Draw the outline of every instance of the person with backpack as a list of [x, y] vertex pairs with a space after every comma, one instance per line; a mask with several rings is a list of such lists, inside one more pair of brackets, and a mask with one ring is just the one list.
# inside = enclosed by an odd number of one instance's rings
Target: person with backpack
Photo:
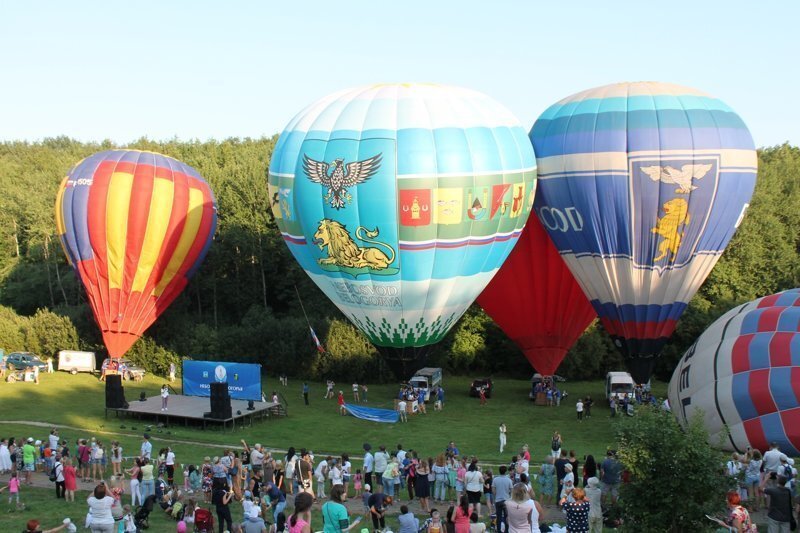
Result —
[[56, 457], [55, 463], [49, 475], [50, 480], [55, 483], [56, 495], [56, 499], [65, 498], [65, 486], [64, 467], [59, 457]]
[[551, 442], [551, 455], [555, 458], [559, 457], [562, 445], [562, 439], [559, 432], [555, 431], [553, 435]]

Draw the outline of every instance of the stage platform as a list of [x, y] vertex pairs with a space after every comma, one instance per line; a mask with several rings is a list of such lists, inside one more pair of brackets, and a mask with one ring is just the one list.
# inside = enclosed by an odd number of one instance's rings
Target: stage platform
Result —
[[204, 430], [208, 422], [221, 423], [226, 430], [229, 422], [234, 430], [238, 419], [241, 423], [246, 419], [251, 425], [254, 418], [261, 419], [273, 416], [283, 416], [285, 412], [280, 403], [254, 401], [254, 410], [247, 410], [248, 402], [244, 400], [231, 399], [232, 417], [224, 419], [204, 417], [204, 413], [210, 412], [210, 399], [206, 397], [175, 395], [169, 395], [168, 411], [161, 411], [161, 396], [151, 396], [145, 401], [134, 400], [129, 402], [129, 408], [105, 408], [106, 418], [110, 410], [115, 413], [118, 418], [122, 413], [126, 417], [130, 414], [141, 418], [145, 416], [155, 418], [156, 423], [162, 421], [166, 424], [182, 419], [187, 427], [190, 420], [202, 421]]

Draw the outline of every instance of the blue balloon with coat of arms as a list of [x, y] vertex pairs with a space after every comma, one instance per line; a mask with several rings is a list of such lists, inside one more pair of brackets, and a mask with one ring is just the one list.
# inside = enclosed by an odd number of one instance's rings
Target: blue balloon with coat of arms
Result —
[[280, 136], [270, 162], [269, 185], [273, 213], [287, 246], [307, 274], [388, 359], [396, 373], [405, 374], [424, 357], [427, 348], [442, 339], [498, 270], [520, 236], [533, 204], [536, 180], [536, 161], [526, 131], [510, 112], [486, 95], [470, 90], [438, 84], [378, 84], [347, 90], [323, 98], [298, 114]]
[[689, 302], [709, 274], [745, 215], [756, 181], [757, 163], [753, 140], [741, 118], [723, 102], [697, 90], [666, 83], [638, 82], [608, 85], [575, 94], [549, 107], [537, 120], [530, 133], [538, 162], [539, 182], [534, 209], [624, 357], [635, 380], [642, 384], [650, 378], [656, 359]]

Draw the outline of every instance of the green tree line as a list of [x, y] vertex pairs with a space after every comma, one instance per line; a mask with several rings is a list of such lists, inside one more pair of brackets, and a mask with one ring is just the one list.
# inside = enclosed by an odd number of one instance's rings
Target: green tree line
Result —
[[[126, 147], [160, 152], [191, 164], [208, 180], [217, 198], [219, 224], [205, 263], [183, 293], [130, 351], [130, 356], [157, 372], [182, 357], [223, 359], [261, 363], [268, 372], [317, 377], [329, 376], [376, 380], [392, 378], [376, 351], [298, 267], [283, 241], [271, 214], [266, 172], [277, 137], [217, 141], [139, 140]], [[0, 307], [0, 348], [54, 355], [59, 349], [80, 348], [103, 352], [102, 341], [81, 287], [62, 253], [53, 217], [55, 195], [61, 179], [76, 162], [100, 150], [116, 148], [112, 142], [85, 143], [62, 137], [36, 142], [0, 142]], [[785, 145], [759, 150], [759, 175], [752, 203], [734, 239], [685, 313], [657, 368], [658, 377], [668, 378], [679, 356], [714, 319], [737, 304], [800, 284], [800, 149]], [[474, 305], [430, 355], [431, 361], [458, 373], [525, 374], [532, 371], [524, 356], [480, 308]], [[624, 364], [602, 328], [596, 323], [589, 327], [562, 364], [559, 373], [574, 379], [595, 378]], [[309, 336], [309, 322], [329, 351], [318, 355]]]

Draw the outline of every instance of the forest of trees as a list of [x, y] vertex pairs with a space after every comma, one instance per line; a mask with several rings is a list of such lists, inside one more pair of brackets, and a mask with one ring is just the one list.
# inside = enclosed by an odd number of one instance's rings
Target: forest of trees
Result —
[[[162, 371], [171, 362], [183, 357], [225, 359], [263, 364], [267, 372], [320, 378], [324, 376], [374, 380], [392, 378], [376, 351], [297, 266], [278, 232], [269, 207], [266, 172], [277, 137], [200, 142], [138, 140], [126, 147], [162, 152], [192, 165], [208, 180], [217, 197], [219, 221], [215, 240], [202, 268], [177, 300], [131, 349], [130, 357], [153, 371]], [[35, 143], [12, 142], [0, 143], [0, 348], [54, 355], [59, 349], [87, 349], [103, 352], [101, 338], [81, 288], [65, 258], [56, 233], [53, 209], [58, 184], [74, 163], [95, 152], [116, 147], [112, 142], [84, 143], [63, 137]], [[738, 303], [800, 285], [800, 149], [787, 145], [759, 150], [759, 177], [749, 211], [732, 242], [682, 318], [658, 365], [657, 376], [667, 380], [678, 357], [714, 319]], [[431, 354], [432, 361], [459, 373], [524, 374], [533, 372], [523, 355], [475, 304]], [[558, 372], [572, 379], [592, 378], [622, 367], [621, 359], [599, 324], [593, 324], [575, 345]], [[301, 301], [312, 325], [329, 351], [320, 356], [310, 339]]]

